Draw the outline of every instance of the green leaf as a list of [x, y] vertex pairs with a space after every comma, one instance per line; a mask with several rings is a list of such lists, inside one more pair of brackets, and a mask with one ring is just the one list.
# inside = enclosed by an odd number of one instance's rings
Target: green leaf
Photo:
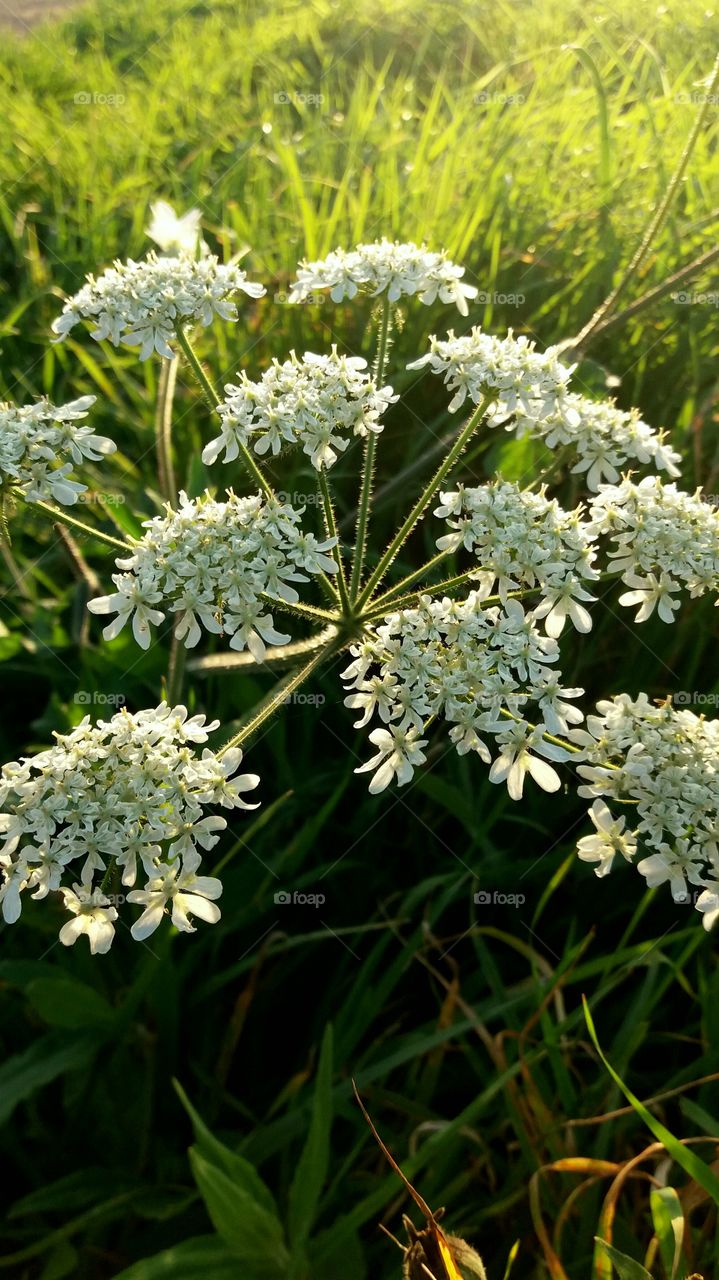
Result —
[[178, 1081], [174, 1079], [173, 1084], [179, 1098], [191, 1121], [198, 1151], [208, 1162], [227, 1175], [231, 1182], [275, 1218], [279, 1219], [277, 1207], [272, 1194], [252, 1164], [243, 1157], [234, 1152], [213, 1135], [191, 1103]]
[[18, 1104], [42, 1087], [66, 1072], [78, 1069], [86, 1064], [97, 1051], [97, 1040], [75, 1040], [69, 1043], [64, 1039], [60, 1042], [53, 1033], [39, 1038], [24, 1052], [14, 1055], [0, 1066], [0, 1124], [8, 1119]]
[[345, 1280], [366, 1280], [367, 1268], [364, 1252], [358, 1236], [352, 1232], [347, 1238], [339, 1242], [336, 1249], [326, 1251], [315, 1259], [311, 1245], [309, 1250], [312, 1280], [338, 1280], [338, 1276]]
[[206, 1276], [212, 1280], [238, 1280], [237, 1258], [231, 1252], [223, 1241], [214, 1236], [201, 1236], [188, 1239], [152, 1257], [140, 1261], [119, 1273], [115, 1280], [197, 1280], [201, 1276]]
[[332, 1091], [333, 1045], [331, 1024], [326, 1027], [321, 1048], [314, 1092], [311, 1123], [308, 1136], [297, 1166], [289, 1194], [288, 1215], [288, 1235], [294, 1251], [301, 1248], [308, 1239], [317, 1214], [321, 1193], [326, 1180], [330, 1153], [330, 1135], [332, 1119]]
[[620, 1280], [652, 1280], [651, 1275], [641, 1263], [622, 1253], [613, 1246], [595, 1236], [596, 1243], [606, 1254], [613, 1264]]
[[681, 1261], [681, 1257], [685, 1227], [685, 1222], [680, 1200], [674, 1187], [666, 1186], [650, 1190], [650, 1200], [654, 1229], [658, 1239], [662, 1261], [668, 1280], [684, 1280], [685, 1273]]
[[661, 1124], [631, 1091], [608, 1061], [602, 1052], [586, 998], [582, 997], [587, 1026], [597, 1053], [611, 1076], [652, 1133], [661, 1142], [672, 1157], [707, 1193], [719, 1207], [719, 1179], [707, 1165], [677, 1139], [665, 1126]]
[[107, 1001], [93, 988], [87, 984], [68, 977], [54, 977], [33, 979], [27, 986], [26, 994], [33, 1008], [48, 1025], [77, 1030], [83, 1029], [106, 1028], [114, 1021], [114, 1011]]
[[211, 1220], [235, 1258], [243, 1263], [254, 1280], [286, 1280], [290, 1262], [280, 1221], [246, 1191], [232, 1182], [226, 1174], [204, 1158], [194, 1146], [189, 1153], [190, 1162], [197, 1185], [204, 1200]]

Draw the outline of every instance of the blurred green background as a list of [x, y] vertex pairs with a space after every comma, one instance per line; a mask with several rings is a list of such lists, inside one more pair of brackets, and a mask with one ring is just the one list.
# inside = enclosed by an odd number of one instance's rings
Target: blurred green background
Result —
[[[694, 913], [621, 868], [601, 882], [572, 853], [586, 810], [571, 784], [551, 798], [531, 789], [520, 807], [487, 782], [485, 768], [438, 744], [410, 787], [371, 798], [352, 770], [368, 750], [342, 703], [341, 660], [312, 687], [325, 702], [290, 704], [247, 755], [262, 779], [260, 816], [233, 822], [223, 846], [223, 923], [187, 939], [162, 931], [144, 948], [122, 934], [104, 959], [57, 946], [58, 919], [48, 903], [30, 904], [17, 928], [4, 930], [0, 977], [0, 1148], [8, 1182], [0, 1271], [34, 1280], [107, 1277], [213, 1228], [186, 1159], [192, 1129], [170, 1082], [176, 1076], [211, 1129], [258, 1168], [285, 1216], [310, 1117], [320, 1043], [329, 1023], [334, 1032], [328, 1167], [314, 1213], [311, 1280], [392, 1280], [402, 1260], [375, 1224], [398, 1231], [402, 1197], [350, 1097], [354, 1074], [384, 1136], [432, 1204], [447, 1204], [449, 1225], [480, 1248], [491, 1280], [501, 1280], [512, 1243], [520, 1241], [512, 1278], [549, 1276], [530, 1206], [530, 1181], [541, 1166], [572, 1155], [623, 1163], [651, 1139], [633, 1112], [608, 1123], [576, 1125], [622, 1104], [588, 1041], [579, 996], [588, 995], [606, 1053], [641, 1098], [681, 1090], [654, 1110], [682, 1137], [717, 1132], [718, 1085], [686, 1086], [717, 1069], [719, 982], [714, 946]], [[0, 77], [0, 398], [99, 396], [92, 420], [122, 451], [94, 480], [102, 493], [133, 495], [131, 504], [95, 508], [91, 517], [132, 530], [158, 507], [152, 436], [159, 364], [95, 344], [78, 330], [58, 348], [47, 337], [64, 295], [116, 258], [143, 254], [150, 201], [202, 209], [207, 242], [223, 257], [246, 251], [245, 267], [269, 292], [236, 326], [216, 325], [199, 346], [218, 383], [244, 368], [253, 376], [292, 348], [372, 353], [370, 305], [288, 307], [286, 293], [298, 259], [386, 234], [446, 248], [482, 292], [467, 321], [443, 307], [408, 306], [391, 356], [390, 379], [403, 394], [381, 442], [374, 550], [382, 546], [451, 425], [440, 381], [403, 370], [432, 333], [479, 323], [500, 335], [510, 326], [548, 344], [572, 337], [590, 317], [630, 257], [689, 135], [716, 49], [719, 18], [705, 0], [615, 6], [592, 0], [324, 3], [125, 2], [82, 5], [62, 21], [3, 38]], [[1, 758], [35, 749], [86, 712], [77, 692], [121, 696], [133, 709], [157, 702], [168, 645], [141, 655], [126, 634], [108, 646], [86, 614], [87, 586], [41, 517], [23, 511], [0, 573]], [[577, 373], [579, 387], [639, 408], [686, 453], [685, 484], [717, 490], [717, 305], [666, 298], [597, 341]], [[564, 640], [563, 673], [592, 699], [620, 691], [716, 690], [716, 615], [706, 600], [688, 604], [678, 625], [633, 628], [608, 594], [589, 638]], [[675, 206], [627, 303], [715, 244], [719, 222], [716, 106], [712, 107]], [[570, 1280], [589, 1276], [604, 1186], [597, 1180], [568, 1202], [581, 1177], [561, 1172], [538, 1177], [540, 1210]], [[181, 369], [175, 409], [180, 474], [192, 494], [210, 479], [197, 458], [212, 425], [188, 373]], [[218, 675], [191, 679], [191, 703], [230, 724], [270, 686], [267, 677]], [[620, 1195], [615, 1242], [639, 1258], [652, 1237], [645, 1191]], [[533, 453], [498, 436], [467, 473], [528, 476]], [[238, 1275], [170, 1256], [129, 1276]], [[356, 450], [336, 466], [341, 511], [349, 522], [356, 495]], [[286, 492], [312, 492], [310, 469], [295, 455], [272, 476]], [[716, 1221], [701, 1203], [695, 1212], [697, 1263], [712, 1257]], [[275, 905], [276, 891], [324, 893], [322, 908]], [[433, 545], [431, 519], [398, 566], [408, 572]], [[112, 565], [97, 542], [81, 544], [90, 567], [106, 582]], [[522, 905], [474, 905], [476, 891], [523, 895]], [[711, 294], [715, 270], [688, 287]]]

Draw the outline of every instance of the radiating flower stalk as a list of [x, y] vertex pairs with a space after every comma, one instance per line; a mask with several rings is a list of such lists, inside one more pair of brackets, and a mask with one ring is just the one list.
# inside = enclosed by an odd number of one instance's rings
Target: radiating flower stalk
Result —
[[[219, 393], [192, 343], [192, 331], [239, 318], [237, 294], [256, 306], [265, 291], [234, 264], [220, 264], [201, 241], [199, 218], [158, 203], [148, 231], [161, 251], [90, 278], [53, 326], [58, 341], [82, 320], [92, 321], [95, 340], [140, 347], [140, 358], [162, 357], [155, 431], [160, 504], [138, 538], [121, 540], [63, 511], [86, 490], [74, 468], [104, 461], [116, 446], [82, 422], [94, 400], [0, 408], [0, 483], [2, 491], [112, 547], [116, 557], [112, 591], [89, 600], [90, 613], [105, 617], [103, 636], [111, 644], [126, 627], [144, 651], [172, 626], [164, 700], [152, 710], [124, 711], [93, 726], [89, 717], [47, 751], [5, 767], [0, 775], [1, 899], [5, 921], [18, 919], [26, 890], [36, 899], [59, 893], [69, 916], [59, 935], [66, 946], [85, 934], [93, 952], [106, 952], [114, 936], [118, 878], [130, 889], [125, 902], [141, 909], [130, 930], [141, 941], [168, 915], [181, 932], [219, 918], [220, 881], [201, 874], [201, 850], [211, 850], [226, 822], [205, 807], [250, 807], [239, 796], [260, 782], [255, 775], [235, 776], [243, 748], [296, 691], [344, 654], [345, 701], [375, 751], [355, 772], [370, 774], [370, 792], [408, 784], [426, 763], [431, 738], [444, 730], [459, 755], [472, 755], [517, 802], [531, 784], [553, 794], [578, 771], [594, 831], [579, 840], [578, 853], [603, 877], [616, 862], [635, 863], [650, 886], [668, 882], [676, 898], [694, 884], [706, 928], [719, 919], [717, 723], [624, 694], [602, 703], [583, 729], [582, 691], [562, 682], [560, 641], [590, 632], [598, 583], [623, 581], [619, 605], [671, 625], [685, 595], [719, 594], [719, 510], [702, 496], [677, 489], [680, 458], [663, 433], [608, 401], [592, 401], [572, 389], [573, 368], [522, 336], [450, 331], [407, 366], [440, 379], [463, 423], [386, 546], [373, 561], [373, 483], [383, 435], [401, 410], [388, 378], [398, 304], [454, 305], [464, 317], [477, 291], [445, 253], [385, 240], [300, 265], [291, 301], [325, 290], [334, 302], [370, 303], [374, 360], [343, 351], [292, 353], [254, 378], [245, 370]], [[182, 700], [186, 652], [208, 641], [213, 652], [191, 664], [221, 670], [271, 669], [275, 657], [289, 669], [218, 750], [194, 751], [219, 725], [189, 714]], [[213, 424], [201, 458], [215, 472], [211, 489], [194, 497], [177, 490], [172, 406], [178, 361], [193, 371]], [[496, 429], [541, 441], [552, 458], [543, 478], [521, 485], [498, 476], [478, 481], [470, 470]], [[354, 545], [341, 545], [330, 471], [339, 459], [360, 454]], [[292, 446], [316, 476], [317, 511], [292, 502], [274, 478]], [[423, 565], [397, 576], [396, 559], [433, 512], [436, 551]], [[586, 482], [586, 499], [567, 511], [548, 487], [567, 473]]]

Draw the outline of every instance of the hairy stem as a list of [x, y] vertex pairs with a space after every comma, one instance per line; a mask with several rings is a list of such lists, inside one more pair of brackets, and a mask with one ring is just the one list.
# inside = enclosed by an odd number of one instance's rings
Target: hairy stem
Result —
[[166, 683], [166, 697], [170, 706], [177, 705], [182, 696], [182, 690], [186, 656], [186, 649], [184, 643], [177, 637], [177, 622], [173, 628]]
[[265, 668], [270, 669], [289, 664], [294, 665], [300, 659], [312, 654], [325, 647], [337, 634], [336, 628], [329, 626], [320, 633], [302, 640], [294, 641], [282, 646], [273, 646], [263, 661], [258, 661], [249, 651], [237, 652], [224, 652], [204, 656], [191, 660], [187, 665], [188, 671], [204, 677], [219, 673]]
[[459, 433], [454, 443], [384, 553], [356, 602], [361, 607], [366, 603], [390, 566], [399, 551], [425, 512], [438, 488], [458, 460], [470, 438], [492, 404], [494, 396], [486, 395]]
[[[177, 338], [185, 356], [193, 371], [211, 410], [215, 412], [221, 400], [206, 374], [192, 346], [186, 331], [178, 327], [177, 332]], [[245, 444], [238, 441], [239, 449], [247, 468], [253, 478], [268, 498], [274, 498], [274, 492], [270, 483]]]
[[68, 514], [63, 510], [55, 507], [48, 503], [40, 501], [27, 504], [31, 509], [39, 510], [56, 522], [70, 526], [111, 546], [120, 549], [125, 552], [135, 551], [133, 545], [127, 541], [123, 541], [101, 531]]
[[[353, 600], [358, 596], [363, 571], [371, 506], [377, 438], [375, 432], [369, 431], [365, 442], [361, 485], [356, 528], [355, 546], [350, 585], [350, 595]], [[385, 293], [379, 331], [378, 344], [373, 373], [376, 384], [379, 389], [383, 386], [387, 356], [389, 348], [391, 331], [391, 303]]]
[[343, 556], [326, 469], [322, 467], [317, 471], [318, 483], [323, 502], [324, 518], [328, 538], [336, 540], [335, 551], [338, 565], [337, 584], [340, 601], [344, 615], [350, 616], [350, 602], [345, 575]]
[[318, 607], [300, 602], [289, 602], [262, 592], [262, 599], [281, 610], [309, 620], [331, 622], [336, 620], [336, 614]]
[[219, 757], [223, 756], [227, 751], [246, 742], [261, 726], [289, 697], [297, 689], [325, 662], [341, 647], [341, 642], [334, 636], [320, 649], [314, 653], [305, 664], [280, 681], [266, 698], [260, 702], [239, 730], [218, 752]]

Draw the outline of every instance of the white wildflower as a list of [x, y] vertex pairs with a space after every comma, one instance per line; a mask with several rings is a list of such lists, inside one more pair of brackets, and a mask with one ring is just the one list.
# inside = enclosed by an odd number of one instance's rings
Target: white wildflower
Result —
[[147, 359], [155, 352], [170, 359], [174, 353], [171, 344], [179, 328], [197, 324], [210, 325], [216, 315], [227, 321], [236, 321], [239, 315], [231, 296], [241, 291], [255, 299], [266, 293], [263, 286], [247, 279], [246, 273], [234, 264], [220, 264], [216, 256], [208, 254], [198, 260], [185, 252], [176, 257], [164, 257], [151, 253], [142, 261], [117, 262], [97, 278], [89, 274], [86, 285], [64, 305], [62, 315], [51, 325], [57, 341], [61, 341], [83, 318], [95, 324], [90, 335], [98, 341], [106, 339], [116, 346], [122, 343], [140, 347], [140, 359]]
[[217, 502], [208, 495], [191, 500], [182, 492], [177, 512], [167, 506], [165, 514], [145, 522], [146, 533], [134, 546], [132, 555], [115, 561], [120, 572], [111, 576], [117, 591], [89, 602], [88, 609], [98, 615], [116, 614], [103, 633], [106, 639], [114, 639], [131, 618], [135, 640], [145, 649], [151, 644], [151, 626], [162, 622], [167, 608], [176, 616], [179, 637], [187, 648], [197, 645], [203, 631], [229, 635], [231, 649], [248, 649], [258, 661], [265, 658], [267, 644], [286, 644], [292, 637], [276, 630], [266, 598], [292, 603], [300, 599], [292, 584], [308, 582], [308, 575], [337, 571], [336, 562], [327, 554], [335, 540], [318, 541], [313, 534], [301, 531], [300, 522], [302, 512], [285, 503], [259, 495], [240, 499], [230, 491], [225, 502]]
[[122, 884], [133, 886], [141, 874], [146, 883], [127, 895], [127, 901], [146, 907], [132, 934], [146, 938], [171, 900], [173, 924], [192, 932], [189, 914], [213, 922], [220, 917], [214, 901], [222, 892], [219, 880], [198, 875], [202, 849], [211, 849], [227, 825], [223, 817], [204, 814], [207, 806], [254, 809], [243, 797], [260, 782], [255, 774], [236, 774], [243, 756], [238, 747], [227, 750], [220, 758], [205, 746], [200, 755], [196, 749], [218, 725], [217, 721], [207, 724], [203, 715], [190, 717], [185, 707], [162, 705], [132, 714], [125, 710], [94, 725], [86, 718], [68, 734], [56, 734], [56, 744], [45, 751], [0, 769], [0, 894], [5, 922], [14, 923], [20, 914], [22, 892], [33, 890], [37, 899], [59, 890], [72, 917], [62, 928], [59, 939], [68, 946], [84, 933], [94, 954], [110, 947], [118, 914], [108, 887], [122, 876]]
[[54, 406], [46, 398], [21, 408], [8, 403], [0, 403], [0, 489], [5, 485], [19, 489], [28, 502], [54, 500], [64, 505], [74, 505], [81, 494], [87, 491], [87, 486], [71, 478], [74, 464], [98, 460], [114, 452], [117, 447], [111, 439], [95, 434], [92, 428], [81, 422], [95, 401], [95, 396], [84, 396], [63, 406]]
[[531, 420], [541, 419], [553, 411], [559, 398], [564, 392], [574, 367], [563, 366], [551, 350], [542, 354], [536, 351], [534, 343], [522, 335], [516, 339], [510, 329], [504, 339], [482, 332], [479, 327], [473, 327], [469, 333], [458, 337], [450, 330], [446, 340], [430, 337], [430, 352], [407, 365], [408, 369], [420, 369], [428, 365], [433, 373], [444, 375], [443, 381], [454, 394], [449, 406], [450, 412], [454, 412], [464, 404], [467, 397], [477, 405], [487, 396], [492, 396], [491, 421], [502, 420], [510, 415], [518, 413]]
[[198, 209], [191, 209], [183, 215], [178, 216], [170, 204], [162, 200], [154, 202], [150, 207], [151, 217], [150, 225], [146, 229], [146, 234], [157, 244], [164, 254], [177, 255], [181, 253], [188, 253], [194, 256], [197, 250], [200, 239], [201, 213]]
[[426, 246], [383, 240], [361, 245], [350, 251], [337, 249], [321, 260], [301, 263], [290, 296], [290, 302], [300, 302], [316, 291], [329, 289], [332, 300], [337, 303], [363, 292], [376, 296], [386, 292], [389, 302], [396, 302], [403, 296], [417, 296], [421, 302], [429, 305], [437, 299], [444, 303], [455, 304], [462, 315], [468, 315], [468, 301], [477, 296], [477, 288], [463, 282], [464, 269], [451, 261], [444, 252], [431, 252]]
[[610, 872], [616, 854], [620, 853], [627, 861], [631, 861], [637, 851], [637, 842], [631, 832], [625, 832], [626, 816], [614, 818], [605, 802], [597, 798], [589, 811], [589, 816], [595, 828], [595, 834], [580, 838], [577, 845], [579, 859], [600, 864], [595, 869], [595, 874], [599, 877], [604, 877]]
[[340, 355], [334, 345], [329, 355], [306, 354], [301, 361], [293, 351], [289, 359], [280, 364], [276, 359], [258, 382], [252, 382], [242, 373], [239, 383], [225, 386], [226, 397], [217, 409], [223, 424], [221, 434], [204, 448], [202, 458], [209, 465], [224, 451], [224, 462], [235, 461], [241, 444], [259, 454], [278, 453], [283, 445], [300, 443], [316, 469], [332, 466], [340, 452], [345, 450], [351, 437], [380, 433], [383, 428], [381, 418], [388, 406], [397, 399], [390, 386], [379, 389], [366, 372], [366, 362], [363, 358]]

